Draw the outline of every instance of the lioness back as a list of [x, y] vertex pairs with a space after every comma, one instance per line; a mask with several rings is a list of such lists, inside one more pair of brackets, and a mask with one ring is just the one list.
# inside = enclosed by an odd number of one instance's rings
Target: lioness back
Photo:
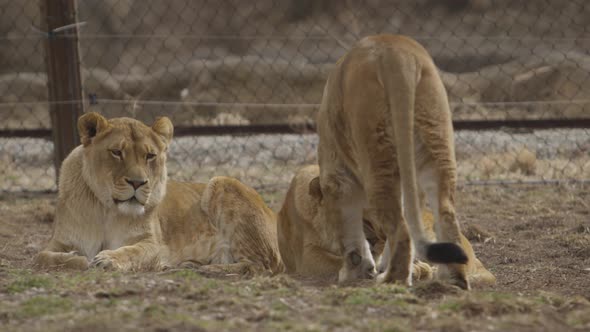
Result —
[[262, 270], [266, 269], [274, 273], [281, 272], [283, 268], [276, 239], [276, 216], [266, 205], [258, 193], [235, 179], [224, 177], [214, 177], [207, 184], [189, 183], [169, 181], [167, 194], [162, 204], [160, 215], [162, 222], [162, 238], [171, 250], [171, 265], [190, 260], [201, 262], [206, 261], [210, 264], [231, 264], [247, 261], [257, 262]]

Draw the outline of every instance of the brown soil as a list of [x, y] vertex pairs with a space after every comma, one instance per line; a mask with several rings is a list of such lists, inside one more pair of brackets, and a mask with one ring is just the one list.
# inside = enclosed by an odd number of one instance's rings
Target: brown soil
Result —
[[471, 331], [511, 330], [516, 331], [590, 330], [590, 189], [589, 185], [535, 186], [469, 186], [460, 188], [457, 197], [457, 209], [465, 232], [472, 242], [477, 255], [498, 279], [497, 286], [465, 292], [436, 281], [419, 284], [409, 289], [392, 285], [375, 285], [370, 282], [339, 286], [283, 276], [260, 277], [244, 280], [231, 276], [212, 278], [202, 276], [191, 270], [176, 270], [160, 273], [126, 274], [93, 270], [82, 272], [39, 272], [30, 269], [30, 258], [44, 246], [50, 235], [55, 196], [20, 198], [8, 197], [0, 198], [0, 330], [87, 331], [114, 329], [121, 330], [181, 331], [226, 330], [330, 330], [342, 331], [363, 330], [410, 331], [414, 330]]

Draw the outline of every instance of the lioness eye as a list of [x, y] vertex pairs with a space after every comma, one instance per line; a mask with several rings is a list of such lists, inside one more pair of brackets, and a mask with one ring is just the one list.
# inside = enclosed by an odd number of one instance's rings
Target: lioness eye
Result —
[[120, 150], [110, 150], [111, 154], [115, 157], [117, 158], [121, 158], [122, 156], [122, 151]]
[[149, 160], [153, 160], [156, 156], [157, 155], [153, 153], [149, 153], [146, 155], [146, 159]]

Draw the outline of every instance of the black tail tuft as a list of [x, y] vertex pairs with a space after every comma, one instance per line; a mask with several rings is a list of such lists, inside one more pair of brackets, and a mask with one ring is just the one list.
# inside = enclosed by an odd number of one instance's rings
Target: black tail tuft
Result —
[[434, 243], [427, 246], [426, 256], [427, 260], [433, 263], [448, 264], [455, 263], [462, 264], [466, 264], [468, 260], [467, 256], [463, 249], [459, 246], [453, 243]]

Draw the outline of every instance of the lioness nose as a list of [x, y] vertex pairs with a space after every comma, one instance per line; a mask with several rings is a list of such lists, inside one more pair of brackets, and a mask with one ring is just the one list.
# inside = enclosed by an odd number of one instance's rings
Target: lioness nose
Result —
[[131, 185], [134, 189], [137, 189], [148, 182], [147, 180], [127, 179], [126, 177], [125, 181]]

